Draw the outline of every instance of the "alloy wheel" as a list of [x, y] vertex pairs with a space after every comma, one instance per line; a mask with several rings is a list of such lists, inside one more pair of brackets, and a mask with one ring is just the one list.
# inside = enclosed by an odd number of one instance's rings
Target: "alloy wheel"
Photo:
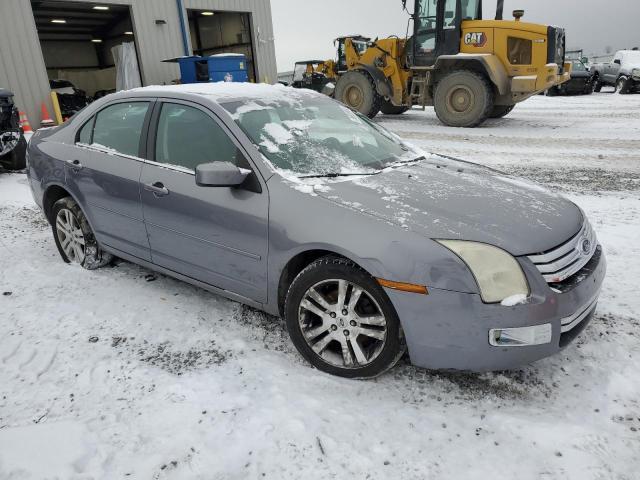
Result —
[[71, 210], [64, 208], [58, 212], [56, 219], [56, 230], [61, 247], [64, 252], [70, 261], [82, 264], [86, 256], [85, 249], [85, 239], [84, 234], [76, 217]]
[[376, 300], [362, 287], [352, 282], [342, 279], [329, 279], [315, 284], [305, 292], [298, 310], [298, 323], [305, 341], [314, 352], [327, 363], [340, 368], [360, 368], [370, 364], [381, 354], [387, 339], [387, 321], [383, 312]]

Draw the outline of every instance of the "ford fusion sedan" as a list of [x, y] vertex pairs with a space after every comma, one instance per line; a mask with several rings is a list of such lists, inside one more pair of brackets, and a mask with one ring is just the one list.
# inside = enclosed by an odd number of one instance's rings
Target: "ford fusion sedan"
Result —
[[62, 259], [92, 269], [106, 265], [117, 256], [285, 318], [290, 336], [301, 355], [321, 371], [350, 378], [371, 378], [391, 368], [407, 350], [411, 363], [426, 368], [481, 371], [514, 368], [561, 351], [585, 328], [594, 312], [606, 270], [604, 253], [584, 212], [572, 202], [527, 182], [466, 162], [423, 153], [368, 119], [317, 93], [276, 86], [241, 84], [210, 84], [136, 89], [99, 99], [61, 127], [36, 133], [28, 151], [28, 174], [34, 198], [48, 218]]

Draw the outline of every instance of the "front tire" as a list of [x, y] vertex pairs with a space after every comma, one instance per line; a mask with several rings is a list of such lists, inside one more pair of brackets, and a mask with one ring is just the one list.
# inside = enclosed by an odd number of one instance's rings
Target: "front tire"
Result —
[[622, 76], [617, 80], [616, 87], [616, 88], [619, 94], [627, 94], [629, 93], [628, 82], [628, 78], [624, 76]]
[[77, 263], [87, 270], [93, 270], [107, 265], [113, 260], [112, 256], [101, 249], [85, 216], [78, 204], [70, 197], [66, 197], [57, 201], [52, 208], [52, 229], [56, 245], [63, 260], [67, 263]]
[[515, 105], [510, 105], [508, 106], [494, 106], [490, 114], [489, 113], [489, 118], [495, 119], [500, 118], [502, 118], [509, 114], [515, 107]]
[[25, 138], [22, 135], [16, 147], [12, 151], [5, 155], [0, 158], [0, 163], [5, 169], [13, 171], [22, 170], [26, 167], [26, 155], [27, 143]]
[[285, 319], [292, 341], [302, 356], [318, 369], [330, 374], [348, 378], [371, 378], [381, 375], [396, 364], [406, 349], [398, 317], [387, 295], [377, 281], [352, 262], [341, 257], [327, 256], [312, 263], [299, 274], [290, 286], [285, 303]]
[[484, 76], [474, 71], [456, 71], [448, 74], [438, 82], [435, 90], [434, 99], [435, 112], [442, 123], [456, 127], [475, 127], [483, 123], [488, 117], [494, 106], [494, 95], [492, 87]]
[[335, 98], [350, 108], [370, 118], [374, 118], [380, 111], [383, 98], [378, 93], [372, 78], [367, 73], [359, 71], [350, 71], [341, 76], [337, 83], [335, 93]]

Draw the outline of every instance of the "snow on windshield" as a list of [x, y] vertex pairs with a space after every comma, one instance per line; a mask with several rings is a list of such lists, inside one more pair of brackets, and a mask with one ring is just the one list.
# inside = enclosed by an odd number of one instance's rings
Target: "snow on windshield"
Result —
[[277, 99], [269, 98], [264, 100], [234, 101], [223, 104], [237, 123], [277, 170], [291, 172], [297, 176], [372, 173], [392, 162], [408, 157], [415, 153], [397, 137], [338, 103], [325, 97], [306, 94]]

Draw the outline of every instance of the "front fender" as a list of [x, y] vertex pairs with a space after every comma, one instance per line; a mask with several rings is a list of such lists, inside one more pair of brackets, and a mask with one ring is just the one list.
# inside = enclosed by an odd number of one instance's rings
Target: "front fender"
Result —
[[393, 88], [388, 78], [384, 74], [381, 70], [369, 65], [361, 64], [357, 64], [357, 70], [361, 70], [365, 71], [370, 75], [374, 82], [377, 91], [379, 95], [385, 98], [392, 97], [393, 95]]

